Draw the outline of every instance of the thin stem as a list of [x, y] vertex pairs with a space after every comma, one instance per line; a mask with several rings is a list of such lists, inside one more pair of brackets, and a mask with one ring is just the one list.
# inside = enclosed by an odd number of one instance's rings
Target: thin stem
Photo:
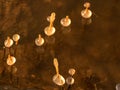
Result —
[[4, 62], [6, 52], [6, 48], [4, 46], [3, 49], [3, 59], [2, 59]]
[[59, 73], [58, 62], [56, 58], [54, 58], [54, 65], [56, 70], [56, 74], [59, 75]]
[[95, 83], [94, 86], [95, 90], [97, 90], [97, 85]]

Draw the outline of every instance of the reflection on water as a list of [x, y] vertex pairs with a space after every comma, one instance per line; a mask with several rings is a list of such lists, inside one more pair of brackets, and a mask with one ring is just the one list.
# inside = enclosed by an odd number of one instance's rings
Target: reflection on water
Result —
[[71, 27], [70, 26], [68, 27], [61, 27], [61, 30], [63, 34], [66, 34], [70, 32], [71, 31]]
[[86, 19], [84, 18], [83, 17], [81, 21], [83, 25], [88, 25], [92, 23], [92, 19], [90, 18]]

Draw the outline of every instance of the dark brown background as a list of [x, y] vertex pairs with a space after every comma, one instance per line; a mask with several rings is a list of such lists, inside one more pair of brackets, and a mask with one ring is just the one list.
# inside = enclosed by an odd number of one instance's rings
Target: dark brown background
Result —
[[[58, 58], [59, 64], [60, 73], [66, 78], [68, 76], [68, 72], [69, 68], [75, 68], [76, 72], [75, 77], [75, 83], [72, 90], [84, 90], [84, 86], [82, 82], [82, 77], [84, 77], [85, 73], [88, 69], [92, 70], [100, 79], [105, 81], [99, 84], [98, 83], [99, 90], [115, 90], [115, 85], [120, 82], [120, 29], [119, 25], [120, 19], [120, 0], [88, 0], [91, 4], [90, 8], [93, 13], [92, 18], [92, 23], [88, 25], [84, 25], [80, 13], [84, 9], [83, 5], [86, 0], [0, 0], [0, 62], [1, 60], [0, 69], [1, 74], [3, 70], [5, 70], [4, 76], [1, 75], [0, 80], [0, 85], [9, 85], [9, 77], [7, 71], [8, 66], [2, 62], [3, 60], [3, 51], [4, 41], [8, 35], [12, 38], [12, 35], [16, 33], [20, 34], [21, 38], [18, 45], [17, 49], [16, 56], [17, 61], [14, 66], [18, 69], [14, 77], [19, 77], [19, 83], [20, 87], [25, 88], [38, 88], [38, 90], [57, 90], [58, 87], [52, 82], [52, 78], [55, 73], [55, 70], [53, 64], [53, 58], [56, 57]], [[51, 37], [47, 37], [44, 33], [44, 28], [49, 25], [48, 21], [46, 19], [52, 12], [56, 12], [56, 19], [54, 25], [56, 29], [56, 34]], [[60, 24], [60, 19], [66, 16], [68, 14], [72, 21], [71, 25], [68, 29], [63, 28]], [[45, 38], [45, 42], [44, 46], [40, 47], [35, 46], [34, 41], [39, 33]], [[13, 53], [15, 46], [11, 47], [11, 56]], [[8, 53], [6, 53], [5, 61]]]

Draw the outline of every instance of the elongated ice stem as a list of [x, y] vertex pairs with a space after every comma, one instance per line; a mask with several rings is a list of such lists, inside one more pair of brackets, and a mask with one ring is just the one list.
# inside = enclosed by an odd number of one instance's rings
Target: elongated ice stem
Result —
[[59, 67], [57, 58], [54, 58], [53, 64], [54, 64], [56, 70], [56, 74], [59, 75], [59, 70], [58, 65]]

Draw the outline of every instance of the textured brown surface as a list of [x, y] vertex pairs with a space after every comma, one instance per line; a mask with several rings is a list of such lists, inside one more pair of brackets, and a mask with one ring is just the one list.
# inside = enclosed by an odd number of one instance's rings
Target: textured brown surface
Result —
[[[9, 84], [9, 78], [7, 70], [8, 66], [2, 62], [3, 60], [3, 47], [4, 43], [3, 43], [7, 36], [13, 37], [11, 36], [16, 33], [21, 34], [21, 38], [18, 45], [16, 57], [17, 61], [14, 66], [16, 66], [18, 70], [14, 76], [19, 78], [18, 82], [20, 87], [25, 88], [31, 88], [35, 87], [39, 90], [58, 90], [56, 85], [52, 82], [52, 78], [55, 73], [55, 70], [53, 64], [53, 58], [57, 56], [59, 63], [60, 72], [65, 78], [68, 76], [68, 72], [69, 68], [76, 68], [76, 73], [74, 77], [75, 79], [75, 85], [70, 89], [75, 90], [83, 90], [87, 86], [81, 81], [85, 81], [82, 78], [86, 76], [85, 72], [89, 69], [99, 77], [102, 82], [97, 84], [100, 89], [98, 90], [115, 90], [115, 85], [120, 82], [120, 29], [119, 25], [120, 19], [120, 0], [97, 0], [91, 1], [89, 0], [91, 4], [91, 8], [90, 8], [93, 12], [92, 23], [88, 25], [82, 25], [82, 18], [80, 14], [81, 10], [84, 8], [83, 5], [86, 0], [28, 0], [0, 0], [0, 62], [1, 60], [0, 69], [0, 73], [2, 73], [2, 70], [5, 70], [5, 74], [0, 76], [0, 84], [3, 85]], [[56, 29], [56, 32], [54, 36], [48, 38], [44, 33], [44, 28], [49, 25], [46, 19], [53, 10], [56, 14], [56, 19], [54, 25]], [[68, 14], [72, 21], [72, 23], [70, 27], [66, 29], [62, 28], [60, 24], [60, 19], [66, 16]], [[43, 47], [38, 47], [34, 45], [34, 40], [40, 32], [45, 39], [45, 43]], [[11, 55], [13, 53], [15, 46], [11, 47]], [[5, 65], [6, 69], [2, 67]], [[4, 59], [6, 60], [7, 54]], [[69, 28], [71, 30], [69, 33]], [[90, 89], [93, 90], [95, 89]]]

